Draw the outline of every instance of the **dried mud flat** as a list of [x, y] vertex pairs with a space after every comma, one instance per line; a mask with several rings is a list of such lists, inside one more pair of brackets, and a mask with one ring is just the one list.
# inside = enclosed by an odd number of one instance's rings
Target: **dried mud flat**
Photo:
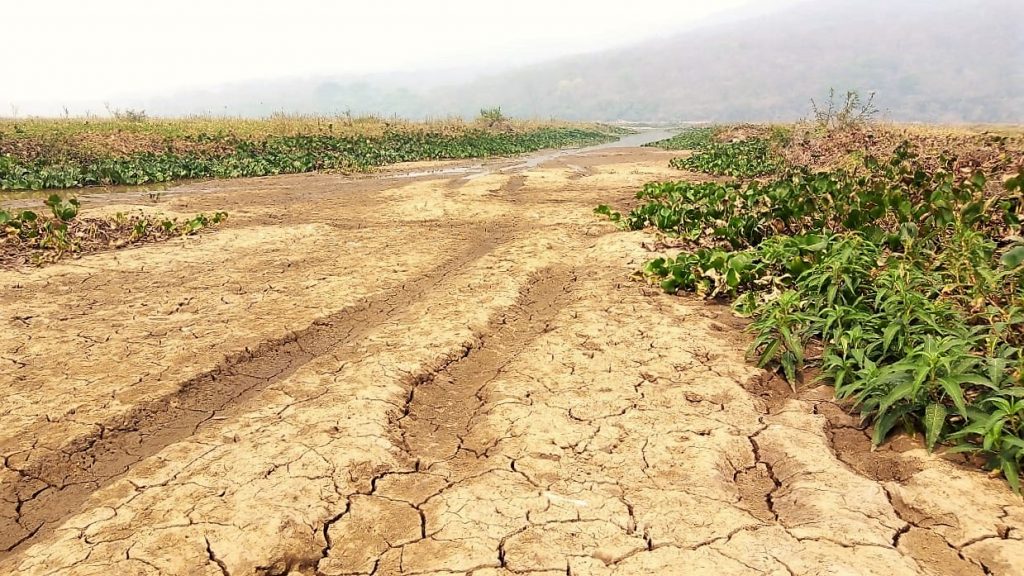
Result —
[[[628, 277], [646, 257], [644, 233], [622, 233], [590, 214], [596, 203], [624, 203], [647, 180], [680, 176], [665, 166], [671, 154], [649, 149], [615, 148], [553, 158], [538, 165], [495, 160], [485, 170], [376, 180], [310, 175], [193, 184], [169, 192], [159, 209], [169, 212], [228, 210], [230, 222], [211, 234], [0, 275], [0, 375], [4, 393], [0, 401], [0, 574], [148, 575], [557, 574], [1024, 574], [1024, 505], [1000, 481], [931, 455], [908, 438], [871, 453], [863, 430], [818, 388], [791, 398], [771, 377], [744, 362], [742, 324], [720, 308], [654, 293]], [[143, 198], [113, 195], [91, 199], [89, 210], [124, 211]]]

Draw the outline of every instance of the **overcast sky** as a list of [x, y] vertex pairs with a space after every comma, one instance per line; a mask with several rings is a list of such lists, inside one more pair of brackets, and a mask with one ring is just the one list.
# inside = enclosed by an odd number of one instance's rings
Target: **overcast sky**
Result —
[[797, 0], [600, 0], [522, 0], [495, 2], [476, 0], [365, 0], [353, 1], [299, 0], [0, 0], [4, 53], [4, 72], [0, 81], [0, 115], [10, 115], [16, 106], [23, 113], [39, 113], [41, 104], [59, 108], [60, 104], [159, 94], [192, 87], [216, 87], [230, 82], [253, 79], [522, 64], [556, 56], [617, 46], [719, 20], [736, 18], [779, 8]]

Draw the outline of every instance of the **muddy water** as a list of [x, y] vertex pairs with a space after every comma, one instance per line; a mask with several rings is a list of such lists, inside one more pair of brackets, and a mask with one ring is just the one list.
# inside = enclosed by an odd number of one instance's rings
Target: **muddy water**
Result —
[[668, 138], [676, 134], [679, 130], [659, 129], [643, 130], [635, 134], [625, 136], [616, 141], [578, 149], [569, 149], [544, 151], [526, 156], [522, 161], [510, 167], [506, 171], [518, 171], [531, 169], [553, 160], [567, 156], [592, 153], [618, 148], [640, 147], [647, 144]]
[[56, 189], [13, 191], [0, 191], [0, 202], [5, 206], [19, 206], [23, 204], [35, 204], [55, 193], [64, 198], [71, 196], [80, 197], [107, 195], [132, 194], [138, 196], [152, 195], [154, 197], [162, 196], [163, 192], [175, 187], [197, 182], [197, 180], [179, 180], [174, 182], [152, 183], [143, 185], [123, 186], [96, 186], [84, 188]]
[[470, 180], [498, 173], [509, 174], [527, 171], [548, 162], [569, 156], [593, 153], [618, 148], [640, 147], [650, 143], [665, 139], [677, 134], [680, 130], [660, 128], [656, 129], [641, 129], [635, 134], [628, 135], [612, 142], [581, 148], [546, 150], [519, 156], [509, 165], [500, 165], [480, 163], [466, 166], [457, 166], [426, 170], [417, 170], [400, 172], [383, 177], [391, 179], [402, 179], [429, 176], [461, 176]]

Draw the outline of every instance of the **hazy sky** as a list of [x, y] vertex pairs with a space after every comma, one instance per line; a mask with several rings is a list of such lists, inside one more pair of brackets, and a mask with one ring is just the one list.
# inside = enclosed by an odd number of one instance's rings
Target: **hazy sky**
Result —
[[234, 81], [251, 79], [526, 63], [548, 57], [621, 45], [716, 20], [772, 10], [797, 0], [670, 0], [666, 1], [522, 0], [495, 2], [475, 0], [377, 0], [343, 1], [309, 0], [0, 0], [0, 13], [6, 57], [0, 87], [0, 115], [11, 115], [13, 103], [23, 112], [36, 113], [41, 105], [103, 100], [124, 95], [154, 95], [189, 87], [213, 87]]

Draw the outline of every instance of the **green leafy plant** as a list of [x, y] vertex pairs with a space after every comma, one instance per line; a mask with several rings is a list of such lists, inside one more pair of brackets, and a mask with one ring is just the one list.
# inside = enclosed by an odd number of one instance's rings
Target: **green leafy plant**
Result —
[[10, 212], [0, 209], [0, 265], [27, 263], [41, 264], [58, 260], [68, 254], [79, 254], [137, 243], [161, 241], [177, 236], [196, 234], [203, 229], [222, 223], [229, 216], [224, 212], [217, 212], [212, 215], [200, 214], [182, 222], [172, 219], [157, 220], [141, 215], [127, 215], [120, 212], [109, 218], [79, 218], [80, 202], [74, 198], [63, 199], [54, 193], [44, 202], [52, 211], [52, 217], [42, 217], [31, 211]]
[[12, 213], [0, 208], [0, 230], [7, 234], [23, 234], [29, 231], [28, 226], [30, 226], [36, 221], [38, 217], [36, 213], [28, 210]]
[[621, 219], [621, 213], [614, 211], [607, 205], [600, 205], [593, 210], [595, 214], [607, 216], [611, 221], [615, 222], [619, 222]]
[[[880, 444], [894, 429], [921, 430], [928, 450], [942, 444], [983, 457], [1019, 492], [1024, 450], [1024, 244], [1019, 225], [1024, 214], [1024, 168], [998, 188], [980, 171], [963, 174], [949, 169], [954, 161], [922, 162], [913, 146], [904, 142], [886, 162], [866, 155], [859, 171], [812, 172], [803, 167], [789, 168], [771, 180], [727, 183], [664, 182], [647, 184], [636, 196], [643, 202], [624, 216], [603, 205], [597, 211], [628, 229], [654, 228], [691, 246], [672, 257], [658, 257], [646, 263], [641, 272], [668, 292], [690, 291], [707, 298], [733, 298], [738, 312], [753, 315], [751, 356], [762, 366], [777, 367], [794, 387], [810, 362], [834, 385], [836, 397], [849, 402], [874, 424], [873, 441]], [[812, 341], [823, 350], [812, 359], [805, 352]]]
[[45, 203], [51, 210], [54, 217], [61, 222], [65, 223], [71, 221], [77, 216], [80, 204], [76, 198], [70, 198], [63, 200], [58, 194], [51, 194], [45, 202]]

